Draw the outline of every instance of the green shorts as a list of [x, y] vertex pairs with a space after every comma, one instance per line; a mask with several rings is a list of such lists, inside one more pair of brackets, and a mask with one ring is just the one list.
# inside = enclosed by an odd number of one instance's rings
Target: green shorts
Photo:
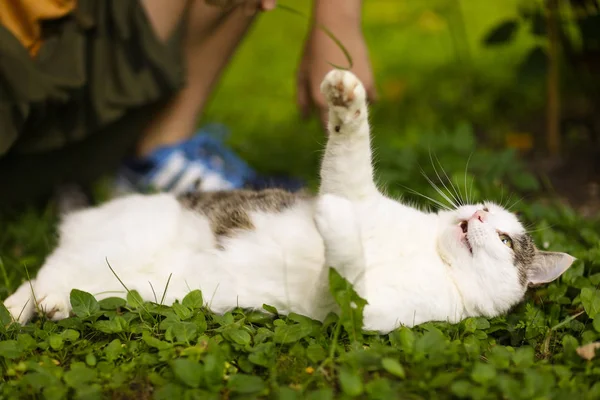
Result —
[[73, 14], [57, 20], [46, 21], [43, 26], [45, 40], [36, 58], [31, 58], [28, 52], [8, 30], [0, 25], [0, 205], [50, 192], [55, 185], [64, 182], [82, 182], [91, 180], [116, 167], [134, 143], [155, 109], [162, 106], [183, 86], [185, 77], [181, 52], [181, 42], [185, 23], [183, 19], [170, 39], [164, 42], [157, 37], [138, 0], [79, 0], [77, 9]]

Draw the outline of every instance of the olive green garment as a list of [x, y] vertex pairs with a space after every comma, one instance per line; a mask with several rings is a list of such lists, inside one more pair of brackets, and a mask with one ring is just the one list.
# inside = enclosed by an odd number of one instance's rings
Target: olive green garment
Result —
[[183, 18], [177, 30], [168, 41], [162, 42], [157, 38], [138, 0], [79, 0], [77, 8], [73, 14], [57, 20], [47, 21], [43, 24], [44, 43], [36, 57], [32, 59], [27, 51], [7, 29], [0, 25], [0, 204], [49, 192], [56, 183], [91, 180], [115, 167], [135, 141], [152, 113], [184, 85], [184, 73], [180, 46], [185, 23]]

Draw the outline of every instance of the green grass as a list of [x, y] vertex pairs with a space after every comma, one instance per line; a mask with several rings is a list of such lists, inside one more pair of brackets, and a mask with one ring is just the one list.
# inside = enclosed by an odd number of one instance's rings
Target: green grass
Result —
[[[0, 398], [151, 398], [188, 399], [277, 397], [284, 398], [427, 398], [600, 399], [600, 360], [584, 361], [575, 351], [578, 346], [600, 340], [600, 220], [584, 220], [541, 190], [540, 180], [528, 173], [512, 151], [477, 147], [473, 126], [500, 133], [514, 128], [510, 112], [496, 113], [493, 100], [508, 93], [535, 101], [542, 96], [528, 87], [511, 88], [512, 66], [532, 42], [524, 33], [517, 46], [493, 51], [481, 47], [479, 38], [497, 21], [514, 12], [515, 2], [460, 1], [466, 32], [469, 62], [464, 61], [465, 50], [454, 50], [449, 44], [449, 27], [456, 16], [456, 1], [405, 2], [368, 0], [365, 25], [383, 98], [372, 112], [379, 178], [391, 194], [403, 194], [403, 184], [438, 199], [421, 175], [420, 168], [433, 177], [430, 153], [435, 155], [457, 185], [477, 199], [492, 199], [518, 209], [540, 247], [568, 252], [579, 259], [559, 281], [530, 291], [525, 302], [503, 317], [491, 319], [473, 318], [456, 325], [432, 322], [412, 329], [403, 328], [384, 336], [360, 333], [361, 300], [333, 271], [329, 285], [343, 312], [321, 324], [298, 315], [281, 316], [268, 306], [263, 313], [238, 310], [219, 317], [203, 307], [209, 294], [192, 291], [181, 303], [169, 308], [155, 303], [140, 304], [134, 292], [125, 300], [109, 299], [98, 302], [86, 293], [74, 291], [71, 296], [75, 317], [57, 323], [41, 319], [20, 328], [0, 306]], [[325, 140], [315, 121], [299, 122], [293, 100], [293, 76], [304, 33], [304, 22], [296, 16], [275, 12], [262, 18], [236, 57], [205, 116], [206, 121], [222, 121], [232, 128], [231, 144], [260, 170], [288, 172], [308, 178], [314, 185], [321, 147]], [[6, 298], [28, 273], [34, 275], [54, 246], [57, 215], [51, 203], [45, 209], [33, 208], [14, 214], [0, 213], [0, 298]], [[472, 97], [465, 107], [461, 92], [467, 75]], [[409, 200], [422, 203], [422, 199], [405, 194]]]

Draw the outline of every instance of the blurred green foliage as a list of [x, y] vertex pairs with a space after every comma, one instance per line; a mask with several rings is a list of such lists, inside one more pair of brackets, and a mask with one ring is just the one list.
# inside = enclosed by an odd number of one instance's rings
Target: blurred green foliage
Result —
[[[239, 310], [220, 316], [207, 311], [201, 292], [195, 290], [173, 308], [151, 303], [140, 304], [134, 292], [125, 299], [96, 300], [86, 292], [72, 291], [71, 298], [76, 316], [58, 323], [41, 319], [24, 327], [12, 324], [6, 310], [0, 307], [0, 398], [149, 398], [164, 399], [255, 398], [312, 399], [353, 398], [593, 399], [600, 398], [600, 357], [588, 362], [577, 355], [577, 346], [600, 340], [600, 221], [583, 219], [558, 201], [538, 199], [540, 183], [527, 169], [512, 150], [481, 145], [477, 135], [479, 129], [499, 134], [515, 129], [519, 121], [543, 106], [544, 95], [539, 82], [515, 82], [521, 62], [540, 41], [533, 33], [505, 21], [520, 20], [520, 1], [434, 0], [415, 2], [392, 0], [368, 0], [365, 5], [365, 34], [369, 42], [382, 99], [371, 111], [378, 178], [387, 191], [425, 207], [431, 203], [405, 190], [405, 186], [438, 200], [442, 199], [429, 185], [422, 172], [437, 182], [436, 171], [474, 201], [489, 199], [518, 209], [540, 248], [565, 251], [579, 259], [557, 282], [531, 291], [525, 301], [506, 316], [492, 319], [470, 318], [458, 324], [430, 323], [411, 329], [401, 328], [384, 337], [359, 331], [363, 302], [343, 279], [332, 270], [329, 286], [342, 312], [319, 323], [298, 315], [281, 316], [266, 304], [264, 313]], [[294, 103], [294, 75], [306, 27], [298, 17], [277, 11], [263, 16], [227, 71], [202, 121], [219, 121], [231, 127], [231, 144], [253, 165], [265, 172], [285, 172], [304, 177], [315, 186], [319, 157], [325, 139], [316, 121], [300, 122]], [[56, 210], [51, 203], [44, 209], [31, 208], [15, 214], [0, 213], [0, 297], [6, 298], [29, 272], [33, 276], [55, 244]], [[486, 42], [510, 38], [510, 44], [488, 47]], [[301, 9], [303, 2], [287, 2]]]

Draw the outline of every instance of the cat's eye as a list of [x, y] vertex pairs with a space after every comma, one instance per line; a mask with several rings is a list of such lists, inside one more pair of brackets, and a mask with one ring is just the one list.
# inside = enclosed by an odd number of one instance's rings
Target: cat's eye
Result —
[[504, 244], [510, 248], [512, 249], [513, 248], [513, 244], [512, 240], [508, 235], [504, 234], [499, 234], [499, 237], [503, 244]]
[[489, 212], [489, 211], [488, 207], [484, 207], [483, 210], [483, 211], [488, 212]]

